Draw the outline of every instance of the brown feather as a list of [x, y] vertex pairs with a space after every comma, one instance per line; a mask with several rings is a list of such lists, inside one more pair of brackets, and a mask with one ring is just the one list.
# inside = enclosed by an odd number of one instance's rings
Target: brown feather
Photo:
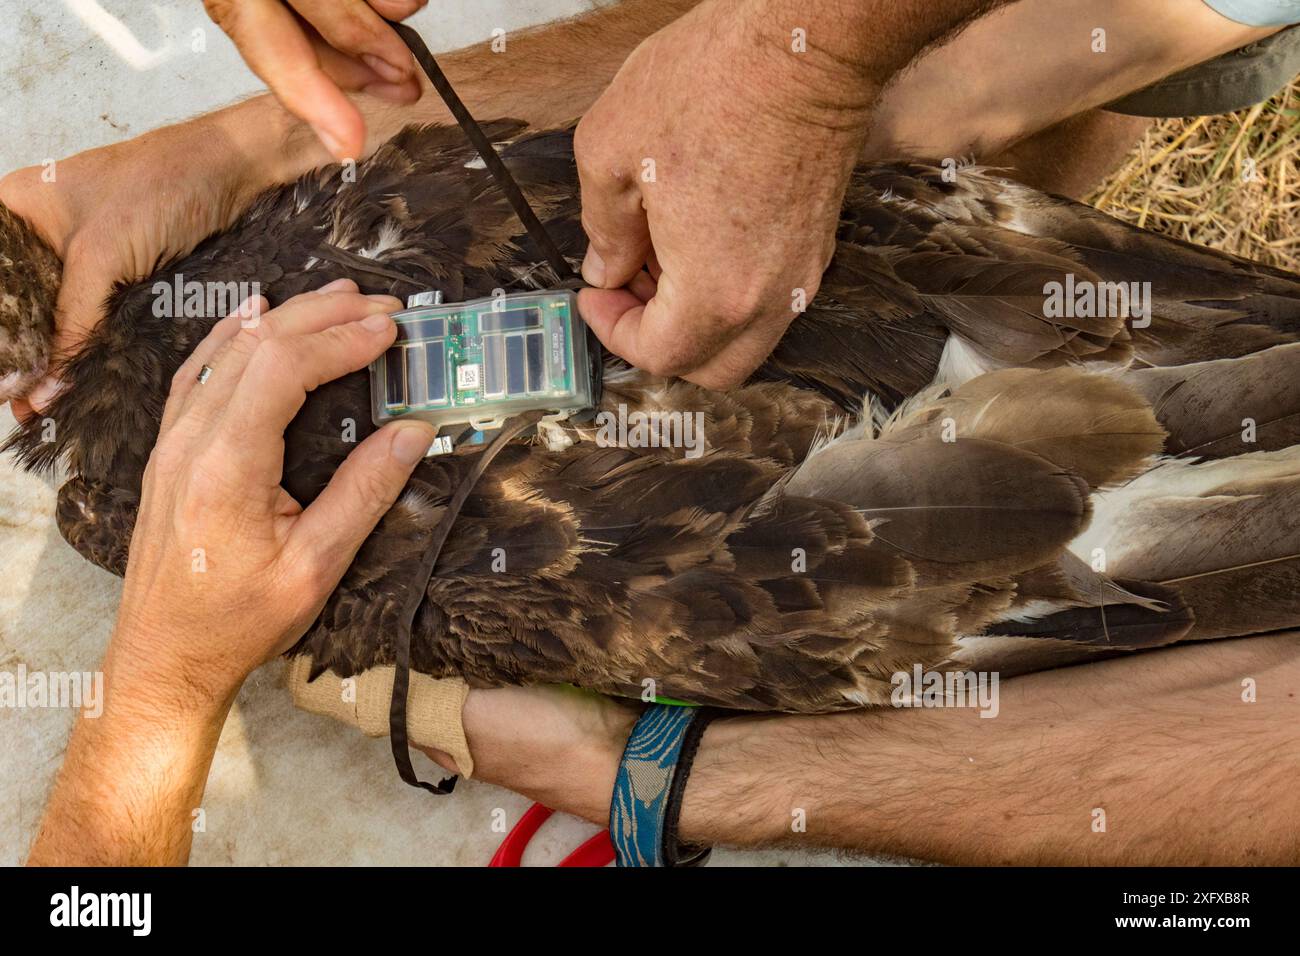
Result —
[[1086, 480], [1093, 488], [1124, 480], [1142, 472], [1150, 457], [1161, 452], [1165, 434], [1146, 400], [1134, 389], [1113, 378], [1072, 369], [1039, 371], [1014, 369], [987, 374], [931, 402], [909, 406], [907, 417], [888, 424], [881, 437], [900, 441], [915, 437], [941, 438], [946, 430], [956, 437], [978, 438], [1001, 442], [1035, 454]]
[[1110, 572], [1123, 578], [1147, 581], [1177, 590], [1195, 617], [1194, 638], [1224, 637], [1300, 627], [1300, 445], [1288, 449], [1208, 462], [1167, 461], [1124, 487], [1099, 494], [1096, 522], [1071, 548], [1079, 555], [1099, 549], [1106, 555]]
[[1277, 450], [1300, 443], [1300, 343], [1271, 348], [1239, 359], [1224, 359], [1166, 368], [1135, 369], [1124, 373], [1124, 380], [1140, 392], [1153, 406], [1156, 416], [1169, 433], [1167, 449], [1170, 453], [1218, 458], [1260, 451]]
[[785, 488], [791, 494], [834, 500], [854, 506], [875, 523], [876, 536], [916, 566], [923, 582], [970, 582], [1024, 570], [1050, 560], [1086, 523], [1089, 512], [1087, 484], [1038, 456], [998, 442], [960, 438], [952, 443], [932, 440], [840, 439], [813, 454], [796, 472]]

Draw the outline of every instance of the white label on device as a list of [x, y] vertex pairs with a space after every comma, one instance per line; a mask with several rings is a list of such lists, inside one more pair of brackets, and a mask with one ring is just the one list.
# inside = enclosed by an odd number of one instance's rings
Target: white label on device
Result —
[[457, 388], [462, 391], [477, 390], [480, 386], [480, 365], [476, 363], [458, 365], [457, 370]]

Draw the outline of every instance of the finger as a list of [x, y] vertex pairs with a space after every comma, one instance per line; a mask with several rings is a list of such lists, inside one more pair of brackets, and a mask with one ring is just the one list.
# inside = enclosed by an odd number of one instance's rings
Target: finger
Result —
[[179, 415], [185, 399], [193, 388], [199, 387], [198, 377], [203, 367], [213, 360], [218, 351], [236, 335], [245, 324], [258, 318], [269, 309], [269, 302], [261, 295], [248, 298], [242, 302], [225, 317], [218, 321], [177, 370], [173, 377], [169, 394], [160, 425], [160, 437], [168, 432]]
[[26, 399], [15, 397], [9, 401], [11, 412], [16, 420], [20, 425], [35, 413], [30, 403]]
[[370, 0], [370, 6], [386, 19], [398, 21], [403, 20], [413, 15], [427, 5], [428, 0]]
[[612, 290], [594, 289], [584, 289], [579, 292], [580, 313], [585, 300], [592, 303], [612, 303], [607, 307], [596, 307], [600, 313], [611, 313], [615, 317], [635, 305], [628, 297], [629, 293], [639, 304], [644, 305], [656, 294], [658, 282], [647, 271], [643, 270], [634, 275], [624, 287]]
[[413, 744], [413, 748], [422, 752], [446, 771], [452, 774], [460, 775], [463, 773], [452, 756], [443, 751], [430, 747], [426, 747]]
[[428, 451], [438, 431], [424, 422], [406, 421], [388, 425], [371, 435], [354, 450], [337, 470], [327, 486], [299, 518], [290, 536], [288, 547], [296, 552], [304, 566], [316, 569], [320, 579], [332, 583], [341, 578], [364, 540], [397, 499], [415, 467]]
[[54, 341], [54, 354], [62, 360], [74, 355], [91, 332], [105, 316], [105, 307], [109, 292], [118, 276], [107, 274], [105, 267], [109, 257], [89, 256], [76, 263], [76, 269], [65, 269], [64, 275], [68, 277], [60, 287], [56, 301], [56, 329]]
[[626, 289], [633, 294], [636, 298], [644, 303], [649, 301], [657, 294], [658, 278], [647, 271], [643, 270], [634, 275], [626, 285]]
[[27, 397], [27, 402], [30, 409], [37, 413], [45, 411], [64, 389], [64, 383], [57, 373], [48, 375], [33, 388]]
[[345, 91], [361, 89], [371, 84], [385, 82], [384, 76], [358, 58], [345, 53], [334, 48], [309, 25], [304, 25], [304, 31], [314, 49], [319, 66], [329, 77]]
[[321, 67], [311, 41], [292, 11], [277, 0], [204, 0], [210, 16], [233, 39], [251, 70], [265, 82], [289, 112], [310, 124], [331, 155], [340, 160], [361, 156], [364, 149], [364, 122], [360, 112]]
[[78, 352], [85, 340], [104, 317], [107, 295], [120, 275], [106, 271], [112, 256], [98, 254], [100, 249], [88, 255], [78, 255], [76, 263], [65, 263], [64, 280], [57, 293], [55, 313], [55, 334], [53, 342], [51, 372], [29, 392], [27, 400], [36, 412], [44, 411], [64, 388], [60, 375], [61, 365]]
[[680, 377], [702, 387], [717, 390], [726, 390], [743, 384], [768, 357], [780, 341], [788, 324], [777, 321], [763, 321], [750, 326], [721, 348], [711, 357]]
[[581, 190], [581, 221], [590, 243], [582, 267], [583, 277], [594, 287], [610, 289], [622, 286], [643, 267], [651, 253], [651, 236], [640, 190], [634, 178], [611, 168], [602, 158], [592, 155], [591, 137], [594, 133], [581, 137], [575, 136], [575, 155], [578, 165]]
[[395, 31], [386, 24], [378, 12], [364, 0], [290, 0], [291, 5], [334, 49], [357, 58], [389, 83], [401, 83], [415, 78], [415, 63], [412, 55]]
[[219, 437], [231, 454], [249, 459], [251, 477], [277, 483], [279, 479], [278, 464], [265, 459], [260, 450], [282, 439], [286, 427], [302, 407], [308, 393], [326, 383], [366, 367], [392, 344], [396, 337], [396, 325], [386, 313], [374, 313], [360, 319], [307, 334], [271, 337], [260, 344], [248, 363], [248, 368], [221, 414]]
[[311, 294], [322, 295], [332, 292], [359, 292], [359, 287], [354, 280], [347, 278], [341, 278], [329, 282], [317, 289], [311, 291]]
[[313, 30], [308, 30], [309, 35], [322, 70], [344, 90], [358, 91], [399, 104], [408, 105], [417, 101], [422, 93], [418, 79], [413, 76], [400, 82], [390, 82], [360, 59], [348, 55], [333, 48]]
[[741, 330], [734, 325], [712, 318], [706, 306], [695, 308], [677, 305], [679, 297], [670, 276], [666, 272], [656, 285], [653, 297], [644, 302], [629, 290], [582, 290], [579, 297], [580, 313], [604, 346], [633, 365], [657, 375], [682, 376], [709, 360]]
[[399, 84], [380, 82], [366, 84], [361, 90], [364, 94], [398, 105], [410, 105], [416, 102], [421, 98], [422, 92], [418, 82], [414, 81], [409, 83]]
[[294, 297], [276, 309], [263, 315], [257, 324], [243, 327], [220, 347], [207, 363], [213, 370], [202, 389], [190, 391], [186, 407], [194, 406], [202, 420], [213, 420], [217, 412], [226, 407], [253, 357], [265, 342], [275, 338], [301, 336], [358, 320], [370, 315], [386, 315], [401, 308], [400, 302], [391, 296], [364, 296], [346, 290], [352, 280], [337, 280], [338, 291], [319, 290]]

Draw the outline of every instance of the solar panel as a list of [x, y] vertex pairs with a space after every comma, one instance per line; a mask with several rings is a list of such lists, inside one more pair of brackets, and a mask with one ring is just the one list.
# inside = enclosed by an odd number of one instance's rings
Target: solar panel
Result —
[[523, 335], [510, 335], [505, 338], [506, 352], [506, 369], [507, 393], [511, 395], [521, 394], [525, 393], [526, 378]]
[[444, 318], [433, 318], [420, 320], [407, 323], [398, 323], [397, 342], [415, 342], [427, 339], [444, 337], [446, 333], [446, 323]]
[[447, 374], [446, 351], [444, 341], [428, 342], [423, 347], [426, 353], [426, 364], [428, 375], [428, 403], [441, 403], [447, 401]]
[[526, 335], [527, 373], [527, 392], [532, 393], [542, 391], [545, 371], [544, 334], [540, 332], [533, 332]]
[[405, 349], [406, 356], [407, 390], [406, 404], [411, 407], [420, 407], [429, 404], [429, 380], [425, 345], [413, 345]]
[[391, 408], [405, 407], [405, 370], [404, 351], [396, 349], [386, 352], [385, 359], [386, 405]]
[[541, 309], [536, 308], [527, 308], [493, 312], [487, 312], [482, 315], [480, 321], [480, 330], [484, 332], [503, 332], [518, 331], [540, 327], [542, 323]]
[[504, 352], [505, 348], [503, 336], [497, 335], [484, 335], [483, 340], [483, 353], [485, 376], [484, 396], [489, 397], [499, 396], [505, 394], [504, 367], [505, 359]]

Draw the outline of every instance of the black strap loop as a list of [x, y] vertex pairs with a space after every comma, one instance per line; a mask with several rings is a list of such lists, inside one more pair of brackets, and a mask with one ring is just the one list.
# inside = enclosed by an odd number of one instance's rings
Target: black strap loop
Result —
[[519, 186], [498, 154], [456, 92], [416, 30], [402, 23], [387, 21], [403, 40], [467, 137], [476, 149], [535, 244], [546, 258], [559, 281], [575, 274], [573, 269], [531, 207]]
[[416, 775], [411, 761], [407, 731], [407, 701], [410, 677], [412, 631], [415, 617], [425, 597], [438, 557], [456, 519], [469, 495], [489, 465], [511, 440], [539, 421], [545, 412], [536, 410], [523, 413], [507, 421], [494, 439], [479, 456], [448, 502], [446, 512], [434, 531], [419, 567], [415, 572], [401, 612], [396, 638], [394, 683], [390, 707], [390, 743], [395, 764], [402, 780], [409, 784], [439, 795], [453, 792], [455, 778], [449, 778], [436, 785], [420, 781]]

